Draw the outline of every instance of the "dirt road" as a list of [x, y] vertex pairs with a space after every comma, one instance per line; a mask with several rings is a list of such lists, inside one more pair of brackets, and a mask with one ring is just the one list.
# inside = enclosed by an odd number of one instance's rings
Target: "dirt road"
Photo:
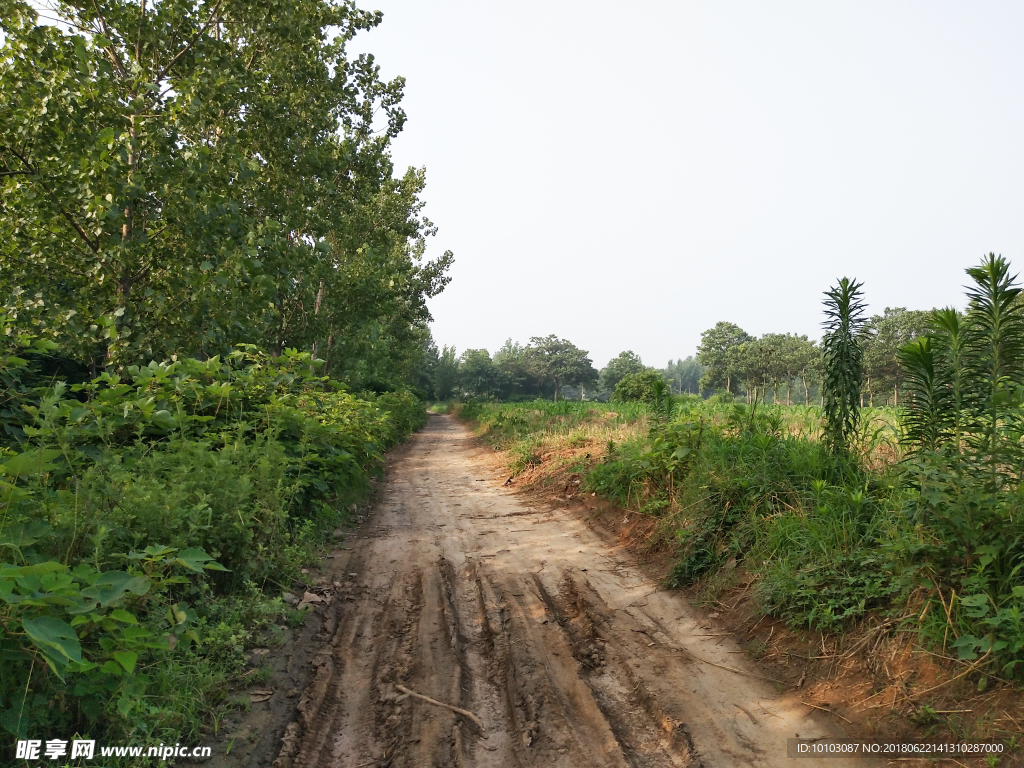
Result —
[[[376, 509], [349, 549], [345, 566], [354, 577], [325, 633], [313, 681], [302, 694], [275, 765], [281, 768], [492, 766], [638, 767], [811, 765], [786, 758], [786, 737], [839, 735], [779, 686], [759, 677], [766, 672], [750, 663], [733, 642], [698, 617], [683, 598], [661, 588], [637, 569], [628, 553], [618, 550], [569, 511], [533, 505], [501, 486], [493, 456], [475, 445], [467, 429], [450, 417], [434, 416], [386, 477]], [[476, 715], [483, 729], [468, 716], [401, 692], [398, 686]], [[840, 768], [846, 761], [829, 759], [828, 766]]]

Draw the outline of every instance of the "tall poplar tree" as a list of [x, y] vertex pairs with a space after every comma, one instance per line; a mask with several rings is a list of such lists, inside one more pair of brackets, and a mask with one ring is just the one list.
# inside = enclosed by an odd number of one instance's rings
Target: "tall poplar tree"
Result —
[[225, 352], [238, 342], [252, 342], [277, 352], [287, 346], [305, 346], [363, 381], [388, 377], [390, 360], [413, 371], [424, 337], [427, 297], [444, 288], [450, 255], [424, 263], [424, 239], [435, 231], [421, 213], [422, 170], [394, 178], [388, 143], [403, 128], [402, 79], [382, 81], [372, 55], [349, 56], [345, 48], [357, 33], [380, 24], [382, 14], [362, 11], [346, 0], [159, 0], [83, 0], [55, 4], [58, 26], [41, 24], [29, 4], [7, 0], [0, 10], [5, 36], [0, 55], [0, 287], [19, 323], [54, 338], [64, 350], [98, 368], [181, 354], [205, 356]]

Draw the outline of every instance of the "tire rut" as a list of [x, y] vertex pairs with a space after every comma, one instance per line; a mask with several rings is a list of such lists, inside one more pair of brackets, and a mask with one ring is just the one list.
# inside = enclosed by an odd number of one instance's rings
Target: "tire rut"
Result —
[[580, 666], [581, 677], [588, 686], [631, 768], [678, 768], [703, 765], [695, 757], [691, 738], [679, 721], [666, 715], [628, 662], [632, 656], [615, 638], [610, 626], [607, 607], [585, 579], [580, 579], [568, 570], [558, 583], [558, 593], [549, 592], [538, 575], [533, 577], [538, 592], [568, 638], [575, 658]]

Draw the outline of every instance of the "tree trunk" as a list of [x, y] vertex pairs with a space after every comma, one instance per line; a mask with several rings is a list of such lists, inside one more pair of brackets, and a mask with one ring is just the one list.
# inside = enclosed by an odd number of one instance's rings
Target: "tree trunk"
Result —
[[[323, 298], [324, 288], [323, 282], [321, 279], [315, 301], [314, 308], [314, 318], [318, 316]], [[318, 345], [318, 339], [315, 338], [312, 347], [312, 357], [315, 361], [317, 355]]]
[[894, 384], [894, 407], [898, 407], [898, 384]]
[[325, 375], [330, 375], [330, 362], [333, 343], [333, 322], [329, 327], [326, 345], [325, 362], [323, 370]]

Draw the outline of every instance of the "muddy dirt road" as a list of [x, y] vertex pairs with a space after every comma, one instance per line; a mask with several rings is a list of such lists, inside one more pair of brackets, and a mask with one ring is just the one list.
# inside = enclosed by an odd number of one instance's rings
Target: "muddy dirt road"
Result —
[[[750, 663], [733, 642], [703, 621], [679, 595], [664, 591], [635, 567], [629, 554], [616, 548], [569, 511], [533, 505], [501, 486], [494, 457], [475, 445], [467, 429], [451, 417], [433, 415], [426, 430], [414, 436], [386, 478], [375, 510], [350, 546], [345, 567], [355, 577], [327, 630], [312, 682], [299, 698], [297, 717], [289, 727], [275, 765], [281, 768], [336, 768], [463, 766], [630, 767], [810, 765], [786, 758], [786, 737], [838, 735], [790, 693], [759, 677], [764, 671]], [[484, 729], [463, 714], [402, 693], [398, 686], [476, 715]], [[828, 760], [830, 767], [841, 768], [845, 760]], [[743, 669], [749, 676], [721, 668]]]

